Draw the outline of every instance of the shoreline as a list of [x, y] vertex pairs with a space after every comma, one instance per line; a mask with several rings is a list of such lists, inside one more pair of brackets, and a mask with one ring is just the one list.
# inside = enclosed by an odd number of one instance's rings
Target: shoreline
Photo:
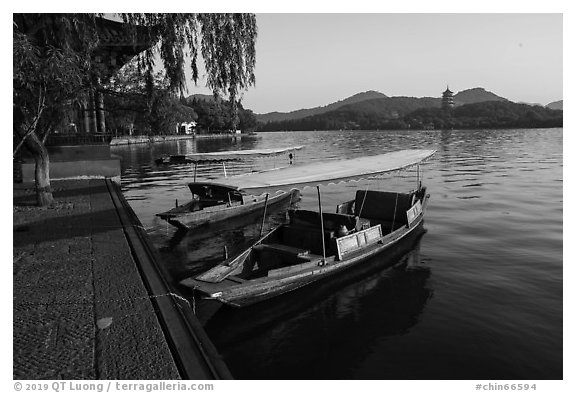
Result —
[[118, 146], [134, 144], [154, 143], [172, 141], [202, 139], [208, 139], [231, 138], [233, 139], [245, 137], [255, 137], [258, 135], [252, 134], [202, 134], [200, 135], [177, 135], [155, 136], [137, 136], [112, 138], [109, 145], [112, 146]]

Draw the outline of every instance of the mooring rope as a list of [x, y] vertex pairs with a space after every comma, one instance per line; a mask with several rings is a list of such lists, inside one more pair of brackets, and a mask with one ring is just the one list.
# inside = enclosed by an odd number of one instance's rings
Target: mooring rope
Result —
[[[85, 226], [71, 225], [68, 229], [97, 229], [95, 230], [102, 229], [122, 229], [130, 227], [135, 228], [141, 229], [145, 231], [148, 230], [142, 225], [129, 224], [131, 225], [109, 225], [89, 226]], [[21, 229], [32, 226], [33, 223], [28, 224], [24, 223], [23, 224], [15, 225], [13, 228], [21, 231]]]
[[14, 303], [14, 306], [41, 306], [64, 305], [77, 305], [94, 304], [115, 303], [128, 302], [138, 300], [146, 300], [170, 296], [185, 302], [189, 306], [192, 308], [192, 306], [188, 300], [180, 295], [171, 292], [164, 294], [158, 295], [154, 295], [138, 297], [131, 297], [120, 299], [113, 299], [98, 301], [81, 301], [59, 302], [56, 301], [52, 302], [30, 302]]

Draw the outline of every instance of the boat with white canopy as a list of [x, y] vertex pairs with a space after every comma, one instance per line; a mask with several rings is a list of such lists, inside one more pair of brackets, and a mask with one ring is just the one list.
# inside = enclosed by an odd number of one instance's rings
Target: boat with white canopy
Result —
[[296, 151], [303, 149], [304, 146], [292, 146], [294, 147], [259, 149], [254, 149], [227, 151], [200, 153], [193, 153], [185, 155], [165, 155], [160, 157], [155, 160], [156, 164], [180, 164], [184, 163], [189, 164], [193, 164], [215, 162], [240, 161], [248, 158], [278, 156], [287, 153], [293, 157]]
[[221, 163], [225, 181], [228, 177], [226, 163], [250, 159], [286, 155], [288, 159], [286, 165], [293, 165], [296, 152], [304, 146], [296, 146], [284, 148], [242, 150], [204, 153], [197, 153], [179, 156], [172, 156], [162, 158], [164, 164], [194, 164], [194, 179], [188, 186], [192, 194], [192, 200], [180, 206], [176, 203], [176, 207], [156, 215], [181, 230], [189, 230], [221, 221], [251, 214], [259, 213], [265, 209], [273, 209], [284, 204], [289, 205], [299, 200], [300, 194], [298, 190], [280, 191], [265, 195], [247, 193], [236, 186], [224, 184], [220, 181], [196, 182], [198, 164], [206, 164]]
[[[423, 224], [423, 217], [430, 197], [420, 179], [420, 164], [434, 154], [435, 150], [404, 150], [381, 155], [287, 167], [273, 172], [254, 173], [221, 179], [226, 185], [257, 194], [264, 191], [289, 190], [306, 187], [317, 187], [319, 201], [319, 212], [304, 210], [290, 210], [288, 222], [272, 230], [239, 255], [228, 259], [196, 277], [183, 280], [181, 284], [212, 298], [232, 306], [241, 307], [262, 301], [302, 287], [354, 266], [392, 247]], [[417, 189], [405, 193], [364, 190], [357, 190], [355, 198], [337, 206], [335, 213], [323, 213], [320, 201], [320, 185], [371, 178], [386, 173], [398, 171], [413, 166], [418, 166]]]

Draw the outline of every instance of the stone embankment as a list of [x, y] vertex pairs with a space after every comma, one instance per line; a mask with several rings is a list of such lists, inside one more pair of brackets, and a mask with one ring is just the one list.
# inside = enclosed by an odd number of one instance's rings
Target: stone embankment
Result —
[[193, 313], [188, 300], [181, 297], [170, 287], [140, 224], [115, 183], [104, 179], [53, 182], [55, 206], [51, 208], [34, 207], [34, 184], [14, 184], [13, 231], [13, 379], [207, 379], [230, 378], [229, 372]]

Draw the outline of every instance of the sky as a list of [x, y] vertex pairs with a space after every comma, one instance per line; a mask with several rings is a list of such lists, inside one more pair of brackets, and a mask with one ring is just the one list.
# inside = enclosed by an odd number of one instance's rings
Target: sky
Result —
[[[545, 104], [563, 99], [563, 17], [561, 13], [517, 14], [493, 13], [437, 14], [337, 13], [257, 13], [258, 34], [256, 49], [256, 85], [244, 93], [242, 105], [256, 113], [283, 112], [326, 105], [364, 91], [375, 90], [390, 96], [439, 97], [448, 84], [453, 93], [478, 86], [513, 101]], [[196, 87], [191, 83], [189, 93], [209, 93], [201, 79]]]
[[[564, 3], [553, 0], [538, 3], [540, 8], [535, 9], [523, 4], [524, 9], [510, 8], [505, 0], [483, 0], [481, 13], [460, 2], [411, 0], [412, 8], [424, 12], [437, 11], [446, 13], [416, 13], [397, 6], [381, 5], [374, 11], [369, 8], [350, 5], [363, 0], [348, 2], [342, 13], [336, 0], [331, 7], [304, 5], [301, 0], [291, 0], [288, 14], [282, 9], [254, 6], [246, 0], [229, 4], [225, 1], [215, 9], [195, 4], [199, 9], [188, 9], [180, 1], [172, 6], [162, 4], [160, 9], [149, 9], [140, 2], [130, 5], [131, 0], [127, 0], [126, 9], [105, 8], [115, 11], [207, 12], [256, 11], [258, 31], [256, 46], [256, 84], [243, 93], [242, 105], [256, 113], [284, 112], [327, 105], [364, 91], [375, 90], [390, 96], [439, 97], [448, 85], [454, 93], [479, 86], [511, 101], [544, 104], [563, 99], [563, 22], [570, 26], [566, 19], [571, 17]], [[201, 78], [195, 86], [190, 77], [188, 94], [211, 94], [205, 86], [205, 78]], [[23, 12], [42, 11], [42, 7], [30, 5], [31, 10], [19, 10]], [[314, 4], [314, 0], [304, 0], [305, 4]], [[399, 13], [384, 13], [399, 8]], [[80, 12], [101, 11], [76, 9]], [[242, 4], [240, 11], [234, 4]]]

